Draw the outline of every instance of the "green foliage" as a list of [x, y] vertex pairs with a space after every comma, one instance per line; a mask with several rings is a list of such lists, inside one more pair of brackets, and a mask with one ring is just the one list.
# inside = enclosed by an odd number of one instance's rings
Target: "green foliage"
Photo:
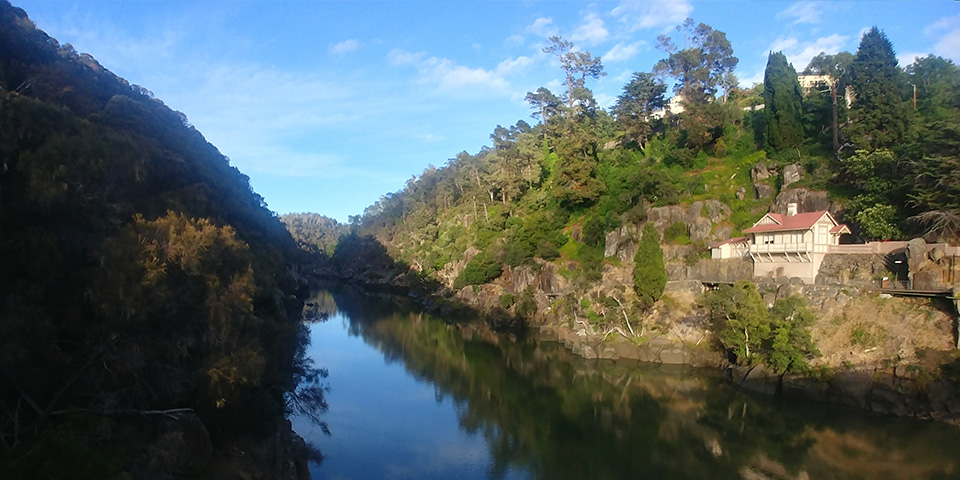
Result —
[[802, 111], [801, 101], [802, 97], [796, 71], [781, 52], [770, 52], [764, 75], [764, 114], [766, 118], [766, 141], [776, 150], [780, 150], [797, 147], [803, 142], [804, 133], [801, 125]]
[[491, 249], [485, 249], [473, 257], [466, 265], [464, 269], [457, 277], [454, 283], [454, 288], [459, 289], [469, 285], [478, 285], [486, 283], [500, 276], [502, 272], [502, 266]]
[[509, 309], [514, 305], [515, 301], [514, 296], [510, 293], [506, 293], [500, 296], [500, 304], [501, 308], [505, 309]]
[[652, 223], [647, 222], [644, 227], [638, 249], [634, 259], [633, 282], [639, 308], [647, 310], [662, 296], [666, 284], [667, 278], [662, 250], [660, 246], [660, 235]]
[[516, 303], [515, 312], [517, 315], [523, 318], [530, 318], [537, 310], [537, 304], [535, 300], [532, 286], [529, 286], [521, 293]]
[[664, 242], [671, 244], [690, 244], [690, 238], [688, 233], [688, 229], [685, 223], [680, 221], [672, 223], [665, 228], [663, 235]]
[[766, 362], [776, 374], [791, 373], [805, 373], [810, 370], [806, 359], [818, 353], [809, 330], [816, 320], [815, 314], [808, 308], [804, 299], [800, 297], [792, 296], [787, 298], [777, 300], [770, 313], [771, 319], [771, 337], [767, 352]]
[[[298, 346], [298, 284], [287, 271], [300, 257], [295, 241], [242, 174], [179, 113], [99, 66], [90, 56], [82, 57], [37, 30], [21, 11], [0, 1], [0, 132], [2, 212], [0, 223], [4, 248], [0, 249], [0, 288], [5, 298], [0, 323], [0, 470], [19, 479], [70, 475], [77, 478], [127, 477], [134, 460], [147, 451], [154, 439], [142, 420], [125, 412], [174, 408], [191, 409], [208, 429], [215, 451], [231, 441], [275, 431], [287, 407], [284, 396], [307, 369], [294, 361]], [[13, 93], [5, 88], [10, 84], [26, 86]], [[206, 459], [191, 456], [183, 462]]]
[[891, 205], [875, 204], [874, 206], [865, 208], [861, 210], [857, 213], [855, 218], [861, 229], [861, 235], [867, 239], [872, 240], [883, 240], [898, 239], [904, 236], [897, 226], [896, 219], [896, 211]]
[[738, 363], [749, 364], [759, 360], [765, 362], [776, 374], [793, 373], [805, 373], [809, 371], [808, 358], [818, 354], [810, 333], [810, 328], [816, 320], [814, 313], [808, 308], [804, 299], [800, 297], [791, 297], [777, 300], [771, 311], [767, 310], [755, 285], [747, 281], [739, 281], [732, 285], [724, 285], [704, 296], [703, 302], [708, 311], [721, 343], [735, 355]]
[[604, 227], [598, 215], [594, 214], [590, 214], [585, 219], [581, 227], [581, 238], [584, 243], [590, 246], [602, 246], [605, 239]]
[[693, 104], [703, 104], [721, 88], [729, 91], [732, 83], [730, 77], [739, 60], [733, 56], [732, 46], [724, 33], [702, 23], [696, 25], [690, 17], [675, 29], [684, 38], [682, 43], [674, 43], [672, 38], [662, 35], [657, 38], [657, 48], [667, 53], [668, 57], [659, 61], [654, 67], [654, 72], [659, 75], [675, 77], [678, 82], [675, 92]]
[[333, 254], [340, 236], [346, 234], [349, 226], [341, 224], [334, 219], [317, 214], [307, 213], [292, 213], [281, 216], [280, 219], [296, 241], [300, 244], [301, 248], [328, 256]]
[[703, 301], [710, 314], [711, 320], [723, 346], [733, 352], [739, 363], [751, 364], [762, 351], [763, 344], [771, 333], [771, 326], [769, 314], [754, 284], [741, 279], [732, 286], [722, 285], [716, 290], [705, 295]]
[[850, 113], [851, 123], [846, 132], [857, 149], [874, 150], [882, 148], [894, 148], [902, 144], [907, 128], [908, 111], [902, 97], [903, 78], [892, 44], [883, 32], [874, 26], [863, 35], [856, 55], [851, 65], [851, 76], [849, 82], [856, 95]]

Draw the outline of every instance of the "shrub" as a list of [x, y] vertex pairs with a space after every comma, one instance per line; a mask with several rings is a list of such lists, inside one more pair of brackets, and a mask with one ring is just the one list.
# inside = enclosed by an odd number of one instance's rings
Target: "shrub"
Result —
[[463, 271], [459, 274], [454, 283], [454, 288], [459, 289], [469, 285], [477, 285], [486, 283], [500, 276], [502, 269], [501, 264], [489, 250], [484, 250], [479, 253], [469, 261]]

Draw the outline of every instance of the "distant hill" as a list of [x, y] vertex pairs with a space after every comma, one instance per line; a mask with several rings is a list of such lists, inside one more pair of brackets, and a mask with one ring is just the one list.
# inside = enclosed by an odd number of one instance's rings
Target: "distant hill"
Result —
[[[286, 408], [284, 395], [304, 371], [294, 358], [298, 350], [298, 281], [288, 273], [297, 260], [297, 245], [248, 180], [178, 112], [170, 109], [146, 90], [116, 76], [87, 54], [82, 54], [39, 31], [22, 10], [0, 0], [0, 408], [0, 470], [5, 478], [80, 478], [111, 478], [131, 473], [134, 478], [169, 478], [190, 472], [203, 477], [243, 439], [274, 434]], [[270, 466], [255, 467], [268, 476]]]

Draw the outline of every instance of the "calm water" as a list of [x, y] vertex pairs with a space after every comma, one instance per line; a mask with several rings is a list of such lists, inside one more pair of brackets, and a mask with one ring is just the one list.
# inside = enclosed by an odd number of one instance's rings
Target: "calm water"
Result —
[[305, 419], [293, 418], [294, 428], [326, 456], [321, 466], [312, 465], [313, 479], [636, 479], [640, 478], [739, 479], [935, 479], [960, 478], [960, 428], [873, 415], [828, 405], [782, 402], [733, 389], [712, 371], [662, 367], [634, 362], [585, 361], [554, 345], [502, 339], [463, 324], [451, 324], [418, 312], [402, 298], [320, 293], [313, 298], [330, 319], [312, 324], [310, 352], [318, 366], [329, 369], [329, 412], [325, 414], [332, 436], [327, 436]]

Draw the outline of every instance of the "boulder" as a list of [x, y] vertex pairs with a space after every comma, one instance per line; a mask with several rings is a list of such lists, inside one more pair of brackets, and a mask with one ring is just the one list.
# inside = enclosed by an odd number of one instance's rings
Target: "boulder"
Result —
[[754, 184], [755, 199], [761, 199], [772, 198], [774, 193], [774, 187], [764, 184]]
[[906, 254], [909, 271], [913, 273], [920, 271], [927, 260], [926, 258], [927, 246], [923, 238], [915, 238], [908, 241], [906, 248]]
[[776, 213], [787, 214], [787, 205], [791, 203], [796, 203], [798, 207], [797, 213], [812, 212], [826, 210], [830, 212], [834, 217], [838, 218], [842, 212], [839, 208], [831, 202], [826, 191], [816, 190], [809, 190], [805, 188], [795, 188], [791, 189], [784, 189], [778, 194], [771, 207], [770, 211]]
[[712, 225], [711, 221], [705, 218], [699, 217], [693, 223], [689, 225], [689, 234], [691, 241], [696, 242], [704, 241], [708, 239], [712, 230]]
[[746, 191], [745, 187], [741, 187], [736, 191], [735, 195], [738, 200], [745, 200], [746, 198]]
[[729, 218], [731, 214], [731, 210], [729, 206], [718, 200], [712, 199], [705, 202], [704, 206], [706, 210], [706, 214], [712, 223], [719, 223]]
[[756, 164], [751, 170], [751, 180], [755, 183], [766, 179], [771, 177], [772, 175], [765, 164]]
[[782, 185], [784, 188], [791, 184], [796, 182], [802, 179], [804, 171], [802, 166], [798, 164], [792, 164], [785, 167], [784, 166]]

